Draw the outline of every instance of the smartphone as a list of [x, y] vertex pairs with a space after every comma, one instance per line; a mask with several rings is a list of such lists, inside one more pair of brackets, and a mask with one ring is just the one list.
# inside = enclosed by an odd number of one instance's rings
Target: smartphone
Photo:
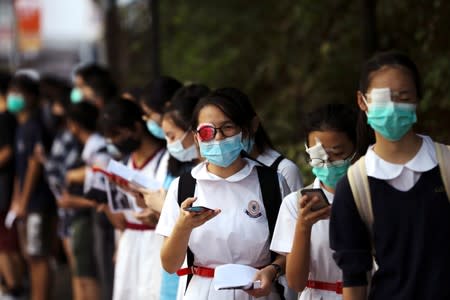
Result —
[[200, 213], [202, 213], [207, 211], [211, 211], [214, 210], [203, 206], [191, 206], [189, 207], [184, 208], [185, 211]]
[[301, 192], [302, 196], [306, 195], [311, 198], [315, 196], [319, 198], [320, 201], [316, 204], [311, 207], [311, 211], [316, 211], [321, 209], [330, 205], [330, 204], [325, 194], [322, 189], [316, 188], [312, 188], [310, 189], [302, 189]]

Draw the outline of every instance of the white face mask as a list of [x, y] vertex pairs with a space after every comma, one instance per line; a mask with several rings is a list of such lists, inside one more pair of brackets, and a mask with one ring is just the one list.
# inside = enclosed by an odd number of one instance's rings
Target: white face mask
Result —
[[197, 151], [195, 143], [189, 147], [185, 149], [186, 148], [183, 148], [182, 142], [185, 138], [187, 136], [188, 132], [186, 132], [181, 138], [171, 143], [167, 143], [167, 148], [169, 152], [173, 157], [179, 161], [184, 162], [192, 161], [193, 160], [198, 158], [198, 151]]

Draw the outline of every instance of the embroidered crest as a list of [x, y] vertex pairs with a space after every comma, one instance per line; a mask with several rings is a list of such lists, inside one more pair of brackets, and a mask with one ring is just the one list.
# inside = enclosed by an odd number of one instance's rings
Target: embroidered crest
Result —
[[257, 218], [261, 216], [262, 215], [261, 210], [259, 203], [255, 200], [251, 200], [248, 204], [248, 206], [246, 212], [247, 215], [252, 218]]

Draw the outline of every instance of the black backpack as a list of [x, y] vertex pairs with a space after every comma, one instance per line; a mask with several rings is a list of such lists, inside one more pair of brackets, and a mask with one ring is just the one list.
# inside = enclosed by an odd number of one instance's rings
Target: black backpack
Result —
[[[267, 217], [269, 230], [269, 237], [272, 238], [279, 210], [282, 200], [279, 184], [278, 173], [270, 167], [262, 166], [256, 166], [259, 181], [264, 205]], [[178, 187], [178, 204], [180, 205], [187, 197], [193, 197], [195, 192], [196, 180], [192, 176], [190, 171], [180, 176]], [[188, 247], [187, 252], [187, 261], [188, 267], [193, 266], [194, 258], [192, 251]], [[281, 299], [284, 299], [284, 287], [277, 283], [276, 286], [277, 290], [280, 295]], [[271, 252], [271, 260], [274, 260], [278, 254], [272, 251]], [[193, 275], [188, 275], [186, 289], [192, 276]]]

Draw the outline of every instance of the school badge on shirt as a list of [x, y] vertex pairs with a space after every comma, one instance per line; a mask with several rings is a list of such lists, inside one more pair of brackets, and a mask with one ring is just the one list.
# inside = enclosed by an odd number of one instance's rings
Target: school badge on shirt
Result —
[[260, 204], [255, 200], [251, 200], [248, 204], [246, 212], [247, 215], [252, 218], [257, 218], [261, 216], [262, 215], [261, 210]]

